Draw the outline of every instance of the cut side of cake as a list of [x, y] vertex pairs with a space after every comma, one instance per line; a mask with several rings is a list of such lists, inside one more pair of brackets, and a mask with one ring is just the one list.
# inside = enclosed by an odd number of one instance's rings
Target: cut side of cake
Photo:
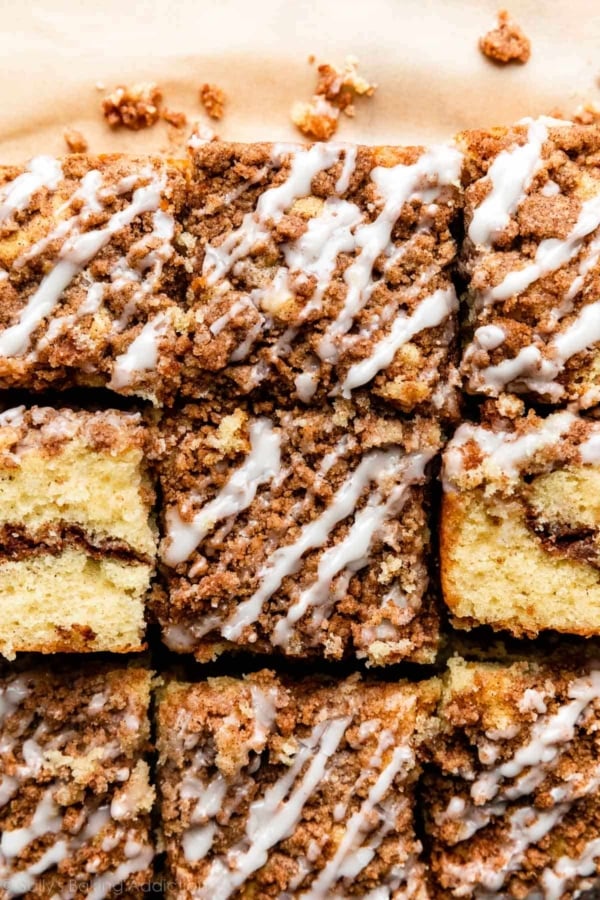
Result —
[[363, 395], [355, 404], [340, 399], [318, 411], [297, 406], [286, 411], [265, 402], [191, 404], [161, 420], [156, 448], [164, 508], [162, 552], [167, 589], [154, 603], [167, 645], [178, 652], [193, 652], [204, 662], [229, 647], [300, 657], [363, 657], [373, 666], [403, 660], [432, 662], [437, 645], [438, 617], [430, 595], [427, 562], [429, 552], [428, 489], [430, 466], [442, 443], [439, 425], [425, 419], [402, 420]]
[[17, 407], [0, 414], [0, 653], [10, 658], [18, 651], [104, 651], [125, 652], [143, 648], [145, 599], [154, 567], [156, 548], [156, 531], [151, 516], [155, 493], [146, 466], [147, 431], [139, 414], [108, 410], [93, 412], [37, 407]]
[[141, 666], [115, 668], [109, 663], [87, 663], [84, 675], [79, 667], [38, 667], [0, 676], [0, 874], [2, 898], [24, 896], [33, 898], [80, 897], [96, 900], [110, 896], [142, 897], [144, 885], [151, 883], [154, 852], [149, 813], [155, 799], [145, 755], [149, 748], [149, 709], [151, 674]]
[[167, 854], [167, 897], [182, 900], [225, 900], [229, 897], [302, 897], [317, 900], [325, 897], [400, 898], [424, 900], [429, 897], [420, 844], [414, 833], [414, 784], [420, 770], [419, 747], [428, 734], [439, 689], [436, 681], [411, 684], [362, 683], [356, 675], [342, 683], [313, 680], [287, 682], [265, 670], [242, 679], [218, 678], [194, 685], [171, 681], [161, 695], [158, 709], [159, 791], [162, 830]]
[[533, 401], [556, 404], [571, 401], [586, 409], [600, 402], [600, 125], [581, 126], [542, 117], [510, 127], [464, 133], [456, 139], [465, 156], [465, 239], [461, 253], [461, 267], [467, 282], [466, 346], [461, 366], [467, 391], [497, 397], [505, 391], [525, 394]]
[[432, 746], [435, 771], [428, 775], [423, 795], [427, 806], [427, 828], [432, 843], [431, 868], [440, 893], [434, 892], [435, 897], [567, 900], [584, 896], [595, 897], [600, 884], [600, 661], [587, 661], [582, 652], [574, 659], [563, 653], [560, 659], [531, 658], [507, 663], [466, 662], [459, 657], [452, 659], [444, 683], [439, 711], [440, 730]]
[[153, 158], [110, 155], [95, 157], [75, 154], [62, 159], [40, 156], [25, 166], [0, 166], [0, 387], [20, 387], [33, 390], [80, 385], [105, 386], [122, 393], [139, 395], [157, 402], [173, 395], [180, 376], [176, 364], [178, 342], [186, 342], [184, 246], [181, 242], [181, 217], [186, 195], [186, 165]]
[[317, 404], [327, 395], [347, 398], [368, 385], [373, 392], [403, 410], [426, 409], [445, 416], [456, 415], [455, 335], [458, 303], [449, 273], [457, 248], [451, 229], [460, 211], [461, 154], [452, 145], [432, 148], [369, 147], [330, 143], [305, 147], [288, 144], [225, 144], [212, 141], [194, 150], [191, 203], [185, 230], [195, 242], [192, 280], [188, 302], [194, 309], [193, 347], [182, 389], [191, 396], [211, 396], [216, 387], [246, 394], [262, 388], [283, 399]]
[[463, 423], [445, 449], [443, 470], [444, 488], [441, 517], [440, 559], [443, 594], [456, 626], [466, 628], [480, 623], [531, 637], [546, 629], [589, 636], [600, 632], [600, 424], [565, 410], [542, 418], [532, 412], [517, 419], [491, 417], [480, 425]]

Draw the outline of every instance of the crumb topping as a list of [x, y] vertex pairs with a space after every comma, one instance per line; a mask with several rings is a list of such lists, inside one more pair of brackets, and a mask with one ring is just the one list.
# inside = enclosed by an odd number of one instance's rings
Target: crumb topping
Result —
[[456, 897], [480, 897], [483, 891], [519, 899], [542, 888], [546, 898], [575, 897], [597, 882], [594, 859], [600, 847], [598, 827], [598, 716], [600, 696], [600, 673], [597, 662], [576, 667], [518, 663], [509, 666], [468, 664], [456, 658], [451, 666], [440, 709], [442, 727], [434, 753], [441, 774], [429, 783], [430, 809], [429, 829], [435, 840], [433, 868], [440, 885]]
[[531, 52], [531, 43], [520, 27], [511, 18], [507, 10], [499, 10], [498, 15], [498, 25], [480, 38], [479, 45], [481, 52], [488, 58], [500, 64], [515, 62], [525, 63], [529, 60]]
[[298, 102], [293, 105], [291, 113], [292, 121], [305, 136], [321, 141], [328, 140], [337, 130], [340, 112], [351, 117], [355, 115], [354, 99], [358, 96], [371, 97], [378, 86], [370, 83], [358, 73], [358, 60], [353, 57], [348, 57], [342, 69], [327, 63], [318, 66], [318, 77], [315, 93], [309, 102]]
[[417, 897], [425, 886], [425, 874], [412, 824], [411, 789], [416, 773], [422, 711], [431, 706], [437, 689], [432, 685], [423, 691], [404, 685], [363, 686], [355, 676], [332, 687], [309, 682], [297, 682], [292, 689], [269, 672], [262, 671], [242, 681], [215, 679], [204, 685], [171, 685], [161, 703], [159, 717], [164, 826], [169, 867], [188, 874], [182, 897], [188, 898], [200, 880], [205, 892], [218, 888], [225, 897], [243, 890], [274, 898], [290, 892], [316, 899], [327, 895], [366, 896], [373, 887]]
[[123, 127], [133, 130], [138, 130], [150, 127], [159, 120], [162, 101], [162, 92], [156, 84], [151, 82], [134, 84], [130, 87], [118, 86], [102, 100], [102, 111], [107, 122], [112, 128]]
[[88, 145], [87, 141], [81, 132], [73, 128], [65, 129], [64, 136], [65, 141], [70, 152], [75, 153], [85, 153], [88, 149]]
[[200, 100], [210, 118], [217, 120], [222, 119], [227, 98], [225, 92], [218, 85], [210, 83], [204, 83], [201, 87], [199, 93]]

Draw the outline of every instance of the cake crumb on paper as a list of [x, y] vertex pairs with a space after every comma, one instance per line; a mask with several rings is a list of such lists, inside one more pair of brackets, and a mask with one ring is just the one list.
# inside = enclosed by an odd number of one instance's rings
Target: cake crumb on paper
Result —
[[214, 84], [208, 83], [204, 83], [201, 87], [199, 92], [200, 100], [209, 117], [216, 120], [220, 120], [223, 116], [226, 99], [226, 94], [221, 88]]
[[596, 124], [600, 122], [600, 106], [597, 104], [592, 102], [581, 105], [577, 108], [571, 118], [574, 123], [578, 124], [587, 125]]
[[507, 10], [498, 11], [498, 25], [479, 39], [479, 48], [486, 57], [497, 63], [506, 64], [512, 62], [526, 63], [530, 59], [531, 43], [520, 27], [511, 18]]
[[204, 123], [196, 122], [194, 125], [193, 129], [187, 140], [187, 147], [192, 149], [215, 140], [219, 140], [218, 136], [212, 128]]
[[322, 96], [316, 95], [311, 102], [298, 102], [293, 105], [291, 112], [291, 119], [295, 126], [305, 135], [320, 141], [325, 141], [332, 137], [337, 130], [340, 111]]
[[185, 113], [176, 111], [166, 108], [164, 108], [161, 112], [162, 119], [175, 128], [180, 129], [187, 125], [187, 117]]
[[319, 140], [328, 140], [337, 130], [341, 111], [351, 117], [355, 115], [354, 99], [358, 96], [371, 97], [378, 86], [369, 82], [358, 73], [358, 60], [354, 57], [348, 57], [342, 69], [327, 63], [318, 66], [318, 79], [315, 93], [309, 102], [298, 101], [292, 106], [291, 115], [292, 121], [305, 136]]
[[162, 92], [155, 83], [149, 82], [134, 85], [130, 87], [122, 86], [117, 87], [103, 99], [102, 104], [103, 115], [111, 127], [125, 127], [136, 131], [153, 125], [159, 120], [162, 97]]
[[76, 129], [72, 128], [67, 128], [64, 132], [64, 139], [70, 152], [75, 153], [85, 153], [88, 149], [88, 143], [82, 133]]

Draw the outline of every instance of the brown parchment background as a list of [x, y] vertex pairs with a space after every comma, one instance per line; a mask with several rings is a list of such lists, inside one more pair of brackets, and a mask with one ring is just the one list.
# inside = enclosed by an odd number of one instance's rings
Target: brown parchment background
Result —
[[477, 38], [492, 25], [502, 0], [337, 0], [326, 2], [299, 0], [151, 0], [0, 0], [0, 162], [14, 162], [41, 152], [65, 153], [63, 130], [68, 126], [79, 128], [89, 141], [91, 151], [168, 149], [168, 127], [163, 123], [143, 132], [113, 131], [104, 123], [98, 107], [103, 93], [95, 87], [153, 79], [163, 88], [167, 107], [186, 112], [193, 119], [204, 119], [197, 95], [200, 83], [213, 80], [226, 90], [230, 105], [217, 131], [226, 140], [288, 139], [298, 137], [288, 118], [292, 101], [311, 97], [316, 75], [307, 58], [341, 63], [348, 53], [359, 57], [363, 73], [380, 84], [375, 98], [359, 103], [355, 121], [343, 117], [338, 139], [403, 142], [442, 139], [463, 128], [507, 123], [523, 116], [560, 110], [569, 114], [582, 102], [600, 101], [600, 8], [595, 0], [513, 0], [507, 7], [532, 40], [533, 50], [529, 64], [499, 68], [485, 60], [477, 50]]

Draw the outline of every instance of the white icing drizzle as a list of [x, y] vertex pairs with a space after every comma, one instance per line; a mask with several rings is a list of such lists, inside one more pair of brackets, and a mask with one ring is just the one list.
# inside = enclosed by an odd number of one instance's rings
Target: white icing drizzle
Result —
[[600, 341], [600, 300], [583, 306], [576, 317], [564, 330], [555, 335], [547, 345], [546, 357], [540, 349], [532, 344], [521, 349], [516, 357], [506, 359], [498, 364], [486, 367], [479, 374], [482, 384], [498, 392], [513, 382], [522, 383], [527, 389], [547, 395], [557, 402], [565, 395], [564, 387], [554, 381], [563, 370], [568, 360]]
[[491, 324], [490, 325], [482, 326], [475, 330], [474, 339], [475, 344], [486, 350], [493, 350], [500, 346], [506, 339], [506, 334], [504, 330], [498, 326]]
[[161, 312], [146, 323], [124, 353], [118, 356], [115, 360], [111, 379], [108, 386], [113, 389], [118, 390], [130, 385], [137, 374], [144, 371], [155, 370], [158, 362], [158, 345], [160, 339], [169, 328], [169, 315]]
[[93, 880], [90, 891], [88, 892], [86, 900], [102, 900], [116, 887], [124, 881], [131, 875], [137, 872], [142, 871], [150, 866], [154, 857], [154, 851], [152, 847], [146, 846], [140, 846], [139, 852], [131, 858], [121, 863], [114, 871], [104, 873]]
[[335, 188], [336, 193], [340, 196], [346, 192], [350, 185], [351, 177], [355, 169], [358, 147], [355, 145], [343, 144], [344, 154], [344, 159], [341, 173], [336, 183]]
[[284, 182], [263, 192], [258, 201], [255, 211], [245, 215], [240, 227], [229, 235], [217, 247], [207, 243], [202, 271], [208, 285], [214, 285], [229, 272], [237, 261], [246, 256], [259, 243], [269, 238], [270, 224], [277, 224], [297, 199], [310, 194], [312, 182], [317, 174], [329, 168], [339, 160], [344, 147], [336, 144], [318, 143], [306, 150], [297, 150], [291, 145], [274, 145], [272, 154], [273, 164], [280, 164], [283, 158], [291, 154], [289, 175]]
[[186, 830], [182, 838], [182, 843], [185, 857], [187, 862], [194, 863], [204, 858], [210, 849], [212, 845], [217, 828], [216, 822], [210, 822], [204, 825], [195, 826]]
[[361, 804], [360, 808], [351, 816], [346, 825], [344, 833], [334, 855], [327, 863], [311, 886], [310, 890], [300, 895], [307, 900], [319, 900], [330, 895], [328, 892], [341, 876], [353, 878], [373, 860], [377, 847], [377, 841], [371, 841], [368, 845], [363, 846], [364, 833], [374, 829], [374, 822], [376, 818], [382, 819], [382, 811], [377, 809], [392, 786], [397, 775], [413, 762], [414, 757], [410, 748], [400, 746], [394, 749], [391, 758], [370, 789], [367, 797]]
[[250, 451], [243, 463], [233, 474], [215, 498], [203, 506], [190, 522], [185, 522], [175, 507], [167, 511], [167, 544], [162, 556], [167, 565], [174, 566], [188, 558], [205, 537], [219, 521], [238, 514], [249, 507], [255, 497], [259, 487], [273, 479], [279, 472], [281, 463], [280, 450], [280, 433], [274, 429], [270, 420], [263, 417], [250, 424]]
[[[458, 797], [452, 798], [445, 811], [435, 817], [438, 825], [447, 820], [460, 822], [462, 826], [455, 841], [465, 841], [495, 818], [506, 813], [508, 800], [516, 800], [536, 790], [558, 763], [563, 747], [567, 747], [574, 737], [576, 728], [589, 706], [600, 697], [600, 670], [595, 669], [587, 675], [573, 681], [568, 690], [569, 701], [551, 715], [545, 714], [547, 708], [540, 691], [530, 691], [522, 704], [529, 709], [545, 710], [543, 714], [532, 724], [528, 742], [518, 748], [512, 757], [479, 776], [471, 786], [471, 803]], [[600, 784], [600, 765], [595, 770], [584, 778], [571, 778], [554, 786], [551, 793], [556, 805], [544, 810], [528, 807], [518, 807], [509, 814], [506, 840], [500, 846], [501, 866], [496, 859], [463, 864], [448, 862], [446, 867], [462, 884], [499, 891], [509, 873], [518, 869], [528, 848], [537, 843], [561, 821], [575, 800], [596, 793]], [[552, 882], [554, 869], [547, 874], [548, 884]]]
[[350, 398], [352, 390], [369, 382], [377, 373], [391, 364], [399, 348], [421, 331], [438, 326], [454, 312], [458, 309], [458, 300], [453, 286], [445, 289], [439, 289], [419, 302], [414, 312], [409, 315], [398, 314], [394, 320], [390, 332], [377, 343], [368, 357], [351, 366], [341, 387], [342, 396]]
[[[117, 185], [117, 194], [129, 189], [141, 178], [150, 178], [149, 183], [136, 189], [128, 206], [112, 215], [103, 227], [81, 232], [81, 226], [87, 216], [102, 207], [100, 202], [102, 179], [101, 173], [95, 170], [86, 174], [79, 189], [70, 202], [77, 196], [84, 201], [83, 210], [66, 222], [61, 222], [53, 234], [70, 235], [61, 248], [57, 263], [45, 277], [19, 314], [18, 321], [0, 334], [0, 355], [8, 357], [18, 356], [26, 352], [33, 330], [53, 311], [62, 293], [98, 252], [108, 244], [112, 237], [145, 212], [158, 212], [164, 181], [163, 177], [146, 169], [128, 179], [126, 185]], [[51, 235], [28, 251], [27, 258], [45, 246]], [[159, 227], [164, 230], [162, 220], [159, 220]], [[158, 257], [152, 259], [152, 264], [157, 264]]]
[[51, 790], [47, 790], [42, 796], [35, 810], [30, 824], [16, 829], [3, 831], [0, 840], [0, 852], [8, 860], [18, 856], [31, 842], [48, 833], [57, 833], [62, 828], [62, 818], [59, 814], [59, 810], [53, 798]]
[[542, 118], [529, 123], [526, 142], [503, 151], [497, 156], [487, 172], [491, 187], [489, 192], [481, 203], [474, 211], [468, 231], [469, 238], [477, 245], [490, 245], [507, 226], [510, 220], [525, 196], [532, 179], [542, 162], [542, 148], [549, 134]]
[[[507, 760], [495, 769], [488, 771], [474, 782], [471, 788], [471, 795], [477, 803], [493, 800], [499, 794], [501, 782], [505, 779], [514, 779], [530, 768], [535, 769], [535, 779], [539, 785], [545, 778], [547, 764], [554, 762], [559, 753], [560, 745], [572, 740], [576, 725], [581, 715], [591, 702], [600, 697], [600, 670], [594, 670], [588, 675], [573, 682], [569, 687], [568, 696], [573, 699], [551, 716], [538, 719], [533, 725], [528, 743], [519, 748], [512, 759]], [[502, 792], [507, 796], [520, 796], [509, 788]], [[516, 791], [522, 790], [517, 782]], [[528, 786], [528, 790], [534, 789]]]
[[[238, 362], [246, 358], [260, 333], [273, 327], [272, 312], [293, 298], [292, 276], [297, 281], [313, 278], [316, 286], [294, 323], [253, 368], [250, 376], [254, 387], [261, 383], [278, 357], [288, 353], [300, 325], [322, 310], [324, 298], [341, 254], [352, 254], [356, 257], [343, 273], [347, 288], [343, 307], [320, 341], [318, 353], [322, 361], [337, 363], [341, 341], [356, 340], [357, 336], [348, 335], [356, 316], [368, 302], [373, 291], [384, 279], [374, 279], [373, 269], [377, 259], [384, 253], [388, 258], [386, 269], [402, 255], [391, 240], [392, 230], [404, 204], [418, 199], [430, 213], [434, 211], [433, 203], [444, 186], [458, 180], [462, 156], [454, 147], [436, 147], [422, 155], [415, 164], [375, 168], [371, 174], [384, 203], [375, 222], [365, 223], [363, 213], [357, 205], [338, 196], [327, 198], [316, 215], [310, 217], [302, 237], [282, 247], [286, 266], [277, 268], [266, 286], [255, 288], [247, 295], [262, 314], [242, 344], [233, 351], [229, 362]], [[307, 150], [281, 146], [274, 147], [272, 163], [278, 165], [284, 155], [291, 155], [290, 171], [285, 182], [262, 193], [254, 212], [245, 215], [241, 226], [217, 246], [209, 245], [205, 248], [203, 275], [209, 285], [215, 285], [258, 245], [269, 240], [271, 227], [278, 222], [297, 199], [310, 194], [313, 177], [343, 157], [342, 171], [336, 184], [337, 194], [346, 193], [356, 162], [356, 149], [341, 145], [317, 144]], [[419, 331], [440, 323], [455, 308], [456, 298], [441, 290], [423, 301], [412, 316], [400, 316], [388, 336], [375, 346], [373, 357], [361, 368], [356, 367], [348, 377], [362, 384], [387, 364], [400, 346]], [[298, 395], [307, 403], [315, 395], [320, 366], [314, 361], [307, 372], [299, 373], [296, 379]], [[414, 285], [405, 291], [406, 297], [417, 296], [420, 289], [438, 270], [434, 266]], [[219, 331], [240, 309], [239, 300], [218, 321]], [[377, 330], [396, 314], [391, 308], [369, 326]], [[419, 226], [418, 232], [429, 231], [429, 224], [424, 220]], [[351, 391], [349, 381], [342, 391]], [[374, 371], [369, 377], [365, 374], [369, 368]]]
[[443, 187], [456, 181], [460, 174], [462, 156], [457, 149], [449, 146], [432, 147], [412, 165], [398, 165], [390, 168], [378, 167], [373, 170], [371, 177], [384, 201], [382, 210], [374, 222], [363, 224], [356, 228], [354, 235], [357, 257], [345, 271], [344, 275], [347, 291], [343, 306], [337, 317], [328, 327], [319, 345], [318, 352], [322, 360], [335, 364], [339, 356], [337, 340], [351, 329], [356, 316], [366, 304], [376, 284], [373, 280], [373, 268], [378, 257], [388, 249], [388, 256], [394, 248], [390, 248], [392, 230], [405, 203], [413, 199], [429, 202], [436, 198]]
[[[273, 553], [270, 560], [258, 573], [260, 584], [252, 596], [238, 605], [235, 611], [221, 627], [221, 634], [229, 640], [238, 638], [246, 626], [256, 621], [264, 605], [280, 587], [284, 578], [296, 574], [300, 568], [303, 555], [309, 550], [321, 547], [326, 543], [332, 530], [344, 519], [353, 514], [363, 492], [372, 481], [380, 483], [383, 478], [392, 476], [395, 472], [404, 470], [405, 456], [398, 450], [385, 451], [375, 451], [367, 454], [337, 491], [328, 506], [319, 517], [302, 526], [299, 536], [293, 543], [279, 548]], [[327, 565], [332, 562], [334, 570], [338, 558], [329, 556]], [[343, 548], [344, 557], [351, 549], [351, 543]]]
[[544, 184], [540, 190], [541, 194], [546, 197], [550, 197], [558, 195], [561, 191], [560, 186], [554, 181], [550, 179]]
[[[579, 857], [573, 858], [564, 855], [559, 859], [553, 868], [548, 868], [542, 873], [541, 880], [545, 892], [544, 896], [545, 900], [560, 900], [569, 882], [576, 878], [594, 875], [597, 871], [597, 861], [600, 856], [600, 839], [596, 838], [588, 842]], [[591, 883], [577, 886], [579, 890], [572, 896], [577, 897], [584, 889], [595, 886]]]
[[284, 255], [290, 271], [295, 271], [314, 276], [317, 282], [315, 290], [302, 312], [302, 319], [306, 318], [315, 310], [321, 310], [323, 296], [328, 286], [336, 266], [339, 253], [351, 253], [356, 247], [355, 229], [361, 224], [363, 217], [361, 210], [354, 204], [334, 197], [326, 199], [320, 214], [311, 218], [303, 235], [296, 241], [284, 247]]
[[266, 864], [269, 849], [292, 834], [300, 819], [305, 804], [324, 777], [329, 759], [336, 751], [351, 721], [350, 716], [319, 723], [308, 738], [300, 741], [300, 747], [290, 768], [266, 790], [262, 797], [251, 804], [246, 825], [246, 834], [238, 847], [230, 850], [225, 860], [219, 857], [212, 860], [202, 884], [193, 892], [196, 900], [227, 900], [247, 879], [254, 872]]
[[[0, 689], [0, 723], [3, 723], [6, 718], [14, 713], [29, 693], [29, 689], [25, 681], [17, 677], [13, 679], [4, 687]], [[17, 409], [5, 411], [4, 415], [9, 416], [9, 420], [5, 422], [3, 420], [2, 425], [9, 424], [18, 424], [21, 418], [17, 416], [18, 410], [23, 408], [15, 408]], [[14, 413], [14, 417], [10, 416]]]
[[11, 776], [3, 775], [5, 776], [0, 777], [0, 808], [6, 805], [16, 793], [19, 787], [19, 780]]
[[568, 236], [564, 239], [551, 238], [541, 241], [537, 248], [534, 262], [519, 270], [508, 273], [500, 284], [490, 289], [487, 296], [488, 303], [520, 295], [534, 282], [560, 268], [579, 254], [586, 237], [596, 230], [600, 223], [600, 195], [597, 195], [583, 202], [577, 221]]
[[465, 473], [463, 446], [472, 440], [476, 443], [484, 457], [479, 469], [491, 478], [501, 475], [511, 478], [518, 477], [519, 467], [532, 458], [540, 450], [558, 443], [578, 421], [577, 416], [567, 410], [551, 415], [537, 423], [535, 429], [525, 434], [495, 431], [470, 423], [463, 423], [456, 431], [444, 454], [443, 475], [445, 490], [453, 490], [453, 482]]
[[336, 591], [332, 588], [334, 580], [341, 572], [350, 574], [358, 571], [369, 563], [369, 551], [373, 541], [386, 521], [398, 515], [406, 502], [409, 486], [424, 478], [425, 467], [434, 455], [434, 450], [407, 455], [400, 460], [392, 457], [382, 463], [376, 482], [385, 481], [391, 472], [395, 478], [401, 477], [401, 482], [393, 487], [385, 498], [378, 489], [371, 493], [365, 506], [355, 514], [354, 521], [345, 538], [326, 551], [320, 559], [315, 582], [301, 593], [275, 627], [272, 638], [274, 644], [288, 646], [294, 627], [310, 607], [319, 607], [321, 620], [325, 611], [323, 607], [329, 606], [336, 596]]
[[59, 840], [48, 848], [36, 862], [10, 876], [6, 881], [6, 887], [9, 897], [16, 896], [26, 893], [32, 890], [35, 885], [37, 877], [66, 858], [67, 854], [67, 842], [63, 840]]
[[15, 212], [24, 210], [37, 191], [44, 187], [52, 191], [56, 189], [62, 177], [62, 168], [60, 163], [57, 159], [47, 156], [37, 156], [31, 160], [26, 171], [0, 190], [0, 225], [12, 217]]

